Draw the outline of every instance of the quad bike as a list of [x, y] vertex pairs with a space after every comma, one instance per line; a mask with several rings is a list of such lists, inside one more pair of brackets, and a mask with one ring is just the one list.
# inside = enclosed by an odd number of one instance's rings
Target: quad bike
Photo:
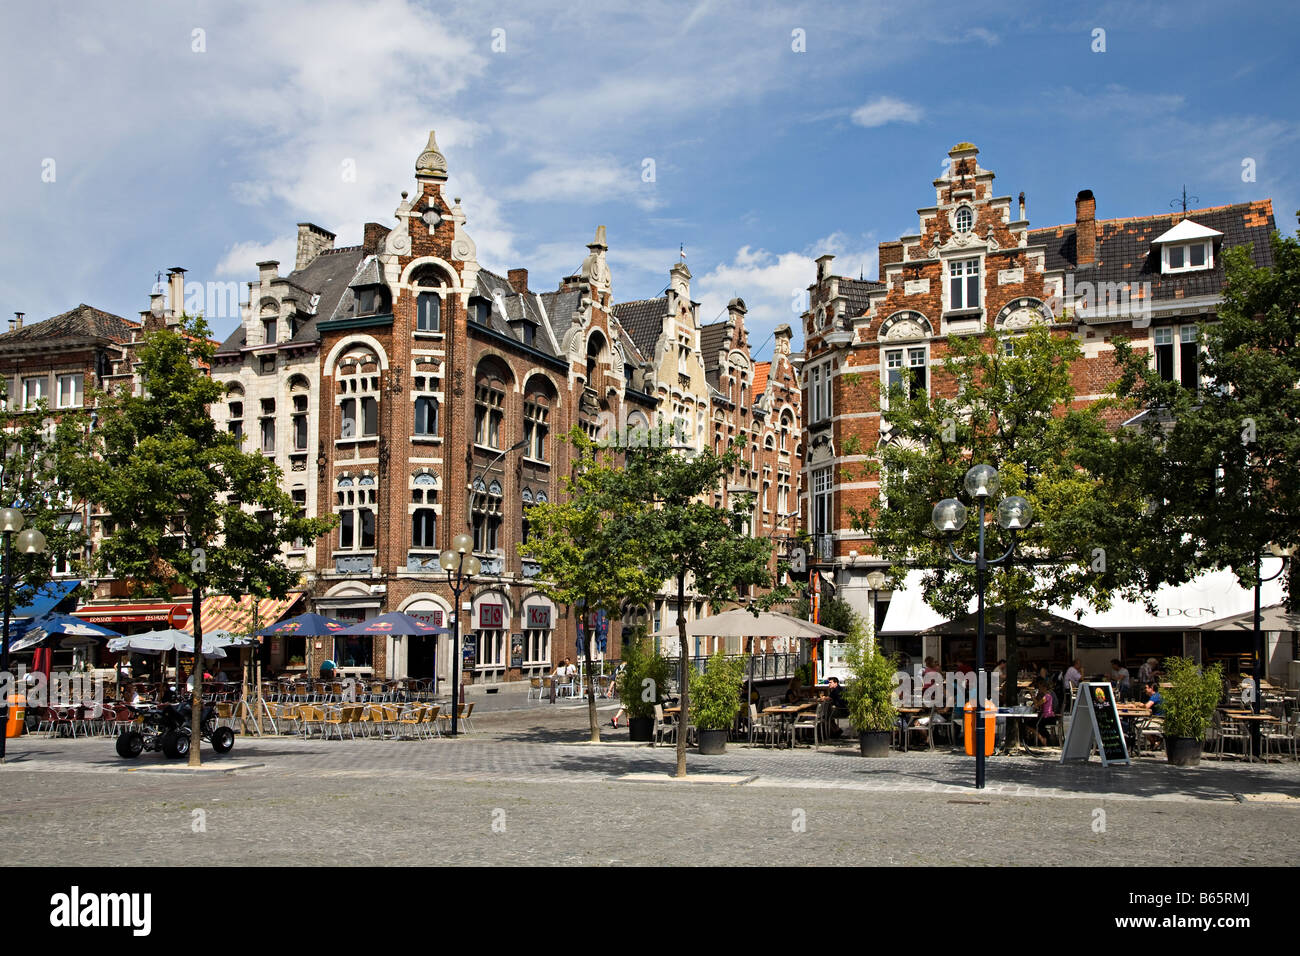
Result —
[[[140, 719], [117, 737], [116, 750], [120, 757], [134, 759], [145, 751], [162, 751], [167, 757], [175, 759], [187, 756], [191, 745], [191, 704], [186, 700], [176, 704], [167, 704], [135, 709]], [[201, 738], [210, 742], [218, 755], [228, 753], [234, 746], [234, 731], [230, 728], [216, 726], [215, 708], [210, 703], [203, 707], [201, 718]]]

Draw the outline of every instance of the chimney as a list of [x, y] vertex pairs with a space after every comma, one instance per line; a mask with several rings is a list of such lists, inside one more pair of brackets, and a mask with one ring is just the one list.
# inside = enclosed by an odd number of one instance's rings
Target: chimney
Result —
[[1019, 193], [1018, 202], [1018, 221], [1025, 221], [1025, 195], [1023, 191]]
[[302, 270], [318, 257], [321, 252], [334, 249], [335, 235], [319, 226], [312, 223], [305, 222], [297, 224], [298, 230], [295, 270]]
[[834, 260], [834, 255], [830, 254], [824, 254], [816, 259], [817, 269], [817, 280], [819, 283], [830, 277], [830, 263]]
[[512, 269], [508, 271], [508, 282], [510, 286], [517, 294], [524, 295], [528, 293], [528, 269]]
[[1093, 192], [1085, 188], [1076, 195], [1076, 266], [1095, 264], [1096, 259], [1096, 239], [1095, 200]]
[[25, 313], [21, 312], [14, 312], [15, 319], [11, 321], [11, 330], [22, 330]]
[[371, 222], [364, 225], [363, 242], [363, 254], [368, 255], [375, 255], [382, 252], [384, 241], [390, 231], [389, 228], [378, 223]]
[[901, 263], [903, 259], [903, 245], [901, 241], [881, 242], [878, 246], [878, 262], [880, 279], [884, 280], [884, 266], [892, 264]]
[[168, 324], [176, 324], [184, 313], [184, 275], [186, 271], [183, 267], [172, 267], [168, 272], [168, 310], [170, 314], [168, 318]]
[[259, 273], [259, 285], [266, 285], [275, 280], [278, 275], [279, 262], [276, 260], [267, 260], [256, 263]]

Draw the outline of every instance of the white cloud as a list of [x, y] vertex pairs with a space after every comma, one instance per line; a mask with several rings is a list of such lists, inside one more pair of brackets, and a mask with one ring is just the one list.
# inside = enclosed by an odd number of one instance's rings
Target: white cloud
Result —
[[817, 240], [801, 251], [774, 252], [749, 246], [739, 248], [730, 262], [724, 262], [693, 281], [692, 294], [700, 303], [701, 322], [718, 321], [728, 301], [736, 295], [744, 300], [748, 310], [746, 321], [751, 347], [759, 357], [771, 356], [770, 335], [779, 324], [789, 324], [795, 332], [795, 348], [799, 347], [802, 336], [799, 318], [806, 306], [807, 287], [815, 280], [816, 271], [815, 258], [827, 252], [838, 257], [832, 267], [836, 273], [856, 278], [860, 272], [868, 278], [875, 278], [877, 255], [873, 235], [851, 236], [842, 232], [836, 232]]
[[280, 273], [285, 274], [292, 270], [296, 258], [297, 246], [296, 236], [286, 236], [272, 239], [264, 243], [254, 241], [238, 242], [229, 247], [215, 267], [214, 274], [219, 277], [231, 277], [241, 280], [250, 281], [256, 277], [257, 271], [256, 262], [274, 260], [281, 264]]
[[924, 113], [920, 107], [887, 95], [883, 95], [853, 110], [851, 117], [855, 124], [869, 128], [881, 126], [893, 122], [918, 123]]

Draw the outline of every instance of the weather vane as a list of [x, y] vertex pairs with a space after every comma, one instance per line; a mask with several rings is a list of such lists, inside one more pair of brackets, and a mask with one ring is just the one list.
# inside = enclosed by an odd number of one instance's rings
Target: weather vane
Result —
[[1183, 185], [1181, 198], [1172, 199], [1169, 207], [1174, 208], [1181, 206], [1182, 213], [1186, 214], [1189, 202], [1193, 204], [1200, 203], [1199, 196], [1188, 196], [1185, 184]]

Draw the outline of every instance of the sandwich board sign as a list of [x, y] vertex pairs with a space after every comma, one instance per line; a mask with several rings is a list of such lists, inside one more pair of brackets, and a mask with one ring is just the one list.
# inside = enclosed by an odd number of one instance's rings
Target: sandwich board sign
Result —
[[1105, 767], [1113, 763], [1131, 764], [1111, 685], [1105, 682], [1093, 683], [1081, 681], [1072, 717], [1062, 751], [1061, 762], [1069, 760], [1089, 760], [1094, 744]]

